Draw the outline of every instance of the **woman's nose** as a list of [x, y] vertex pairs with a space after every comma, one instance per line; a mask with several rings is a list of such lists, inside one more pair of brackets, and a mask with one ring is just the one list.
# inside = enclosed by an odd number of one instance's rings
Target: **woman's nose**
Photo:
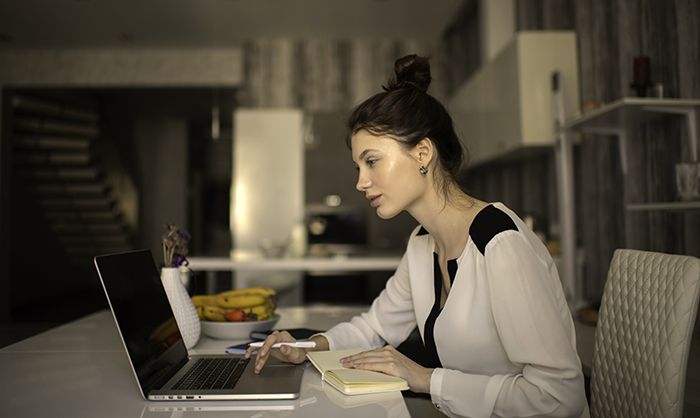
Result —
[[356, 185], [356, 189], [361, 192], [365, 191], [368, 187], [369, 187], [370, 183], [369, 179], [360, 172], [358, 175], [358, 179]]

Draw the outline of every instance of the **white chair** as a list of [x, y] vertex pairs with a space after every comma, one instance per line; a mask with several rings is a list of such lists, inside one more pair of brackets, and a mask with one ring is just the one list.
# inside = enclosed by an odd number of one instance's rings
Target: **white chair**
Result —
[[617, 249], [614, 254], [605, 286], [595, 338], [591, 391], [591, 413], [594, 418], [648, 418], [652, 417], [677, 418], [682, 416], [686, 369], [700, 292], [700, 258], [624, 249]]

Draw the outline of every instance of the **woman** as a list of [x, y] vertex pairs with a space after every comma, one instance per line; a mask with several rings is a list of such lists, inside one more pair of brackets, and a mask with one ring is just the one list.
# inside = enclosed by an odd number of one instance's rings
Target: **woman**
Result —
[[[311, 338], [320, 350], [362, 347], [368, 350], [343, 360], [344, 367], [379, 371], [406, 379], [414, 392], [429, 393], [435, 406], [449, 416], [489, 417], [534, 416], [571, 417], [588, 416], [581, 365], [576, 351], [574, 327], [553, 260], [539, 239], [516, 214], [500, 203], [488, 204], [464, 193], [455, 179], [462, 162], [462, 149], [446, 109], [426, 91], [431, 80], [428, 59], [412, 55], [396, 60], [396, 76], [387, 87], [358, 106], [349, 119], [351, 155], [359, 173], [356, 188], [364, 194], [381, 218], [388, 219], [405, 210], [421, 224], [413, 232], [399, 266], [367, 313]], [[306, 350], [283, 346], [273, 351], [270, 346], [276, 342], [294, 340], [286, 331], [270, 335], [256, 357], [256, 369], [259, 373], [270, 353], [292, 363], [304, 362]], [[422, 367], [393, 348], [403, 342], [417, 324], [433, 367]]]

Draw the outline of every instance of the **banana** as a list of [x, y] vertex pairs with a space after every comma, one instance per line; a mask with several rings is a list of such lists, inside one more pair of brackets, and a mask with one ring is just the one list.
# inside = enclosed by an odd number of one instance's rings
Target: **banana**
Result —
[[224, 315], [226, 312], [226, 310], [218, 306], [203, 306], [203, 315], [206, 320], [213, 321], [218, 321], [220, 322], [225, 321]]
[[195, 295], [191, 297], [193, 305], [196, 307], [201, 306], [215, 306], [216, 304], [216, 295]]
[[253, 314], [259, 320], [265, 320], [272, 317], [276, 308], [276, 297], [277, 293], [274, 289], [265, 287], [251, 287], [231, 290], [219, 293], [215, 295], [196, 295], [192, 296], [192, 302], [196, 308], [200, 319], [212, 321], [225, 321], [225, 314], [233, 310], [241, 310], [249, 315]]
[[248, 288], [243, 288], [222, 292], [217, 295], [224, 296], [261, 295], [267, 297], [276, 297], [276, 292], [274, 289], [265, 287], [250, 287]]
[[265, 304], [258, 305], [248, 308], [243, 308], [242, 311], [248, 314], [253, 313], [259, 317], [265, 315], [271, 316], [274, 312], [274, 306], [269, 303], [263, 303]]
[[216, 304], [220, 307], [230, 309], [237, 309], [248, 308], [264, 304], [268, 299], [267, 297], [257, 294], [258, 295], [235, 295], [231, 296], [225, 295], [218, 295], [216, 298]]
[[266, 320], [272, 318], [273, 314], [271, 313], [266, 313], [262, 314], [258, 314], [256, 320], [261, 321]]

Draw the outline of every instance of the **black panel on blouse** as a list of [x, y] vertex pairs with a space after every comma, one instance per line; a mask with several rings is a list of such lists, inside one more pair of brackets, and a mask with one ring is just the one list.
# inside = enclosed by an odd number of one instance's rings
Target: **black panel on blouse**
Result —
[[492, 238], [498, 234], [507, 230], [513, 230], [518, 231], [517, 227], [511, 218], [504, 212], [498, 209], [492, 205], [488, 205], [478, 213], [473, 221], [469, 231], [470, 237], [483, 256], [485, 253], [485, 248]]
[[[424, 341], [427, 354], [427, 361], [430, 365], [426, 367], [443, 367], [437, 351], [434, 336], [434, 329], [435, 323], [442, 310], [440, 306], [440, 297], [442, 289], [442, 275], [439, 266], [438, 255], [433, 253], [434, 299], [434, 304], [426, 320], [424, 328]], [[455, 259], [447, 261], [449, 279], [452, 287], [457, 272], [458, 266], [457, 261]]]

